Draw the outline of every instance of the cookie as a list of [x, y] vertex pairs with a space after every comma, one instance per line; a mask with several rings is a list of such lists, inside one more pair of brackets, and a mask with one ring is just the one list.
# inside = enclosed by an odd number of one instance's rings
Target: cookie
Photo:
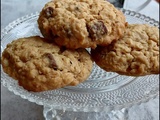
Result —
[[105, 47], [98, 47], [94, 50], [91, 51], [91, 55], [97, 64], [103, 69], [107, 71], [116, 72], [123, 75], [136, 76], [140, 76], [152, 74], [159, 74], [159, 30], [158, 28], [143, 24], [133, 24], [129, 25], [123, 38], [111, 43], [111, 44]]
[[55, 41], [58, 45], [63, 46], [74, 49], [79, 48], [90, 48], [88, 47], [94, 48], [98, 45], [100, 45], [104, 46], [109, 44], [114, 40], [116, 40], [120, 38], [124, 35], [124, 33], [126, 26], [126, 20], [124, 15], [120, 10], [116, 9], [113, 5], [108, 2], [104, 0], [55, 0], [47, 3], [44, 7], [40, 13], [38, 20], [39, 29], [44, 37], [50, 39], [50, 41]]
[[34, 37], [21, 38], [10, 43], [9, 43], [5, 49], [2, 54], [2, 65], [4, 72], [5, 72], [10, 76], [17, 80], [18, 80], [20, 86], [22, 86], [29, 91], [40, 92], [40, 91], [51, 90], [63, 87], [69, 85], [76, 85], [82, 82], [87, 79], [91, 72], [92, 68], [92, 61], [90, 56], [88, 52], [84, 49], [70, 50], [63, 47], [60, 47], [53, 43], [49, 43], [44, 40], [45, 39], [38, 36], [32, 36]]

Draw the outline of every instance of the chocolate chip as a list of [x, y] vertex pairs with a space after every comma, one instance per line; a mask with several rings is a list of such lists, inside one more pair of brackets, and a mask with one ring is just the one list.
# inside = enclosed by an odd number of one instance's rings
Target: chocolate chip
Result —
[[61, 54], [66, 50], [66, 47], [62, 46], [59, 51], [58, 53]]
[[103, 22], [104, 21], [95, 21], [97, 22], [93, 21], [91, 22], [86, 25], [87, 27], [87, 29], [89, 33], [89, 37], [94, 40], [100, 39], [103, 35], [107, 34], [107, 32], [108, 32], [106, 27]]
[[53, 13], [54, 9], [51, 7], [49, 7], [45, 9], [45, 14], [47, 18], [52, 17], [53, 17]]
[[50, 53], [45, 53], [45, 55], [49, 60], [49, 64], [50, 62], [49, 67], [54, 69], [55, 70], [59, 69], [58, 68], [58, 67], [54, 58], [52, 54]]

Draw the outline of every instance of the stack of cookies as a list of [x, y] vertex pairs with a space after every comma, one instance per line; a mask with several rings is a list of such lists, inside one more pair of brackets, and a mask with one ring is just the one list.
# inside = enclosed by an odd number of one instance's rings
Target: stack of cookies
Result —
[[[2, 61], [3, 71], [18, 81], [21, 86], [30, 91], [38, 92], [42, 91], [51, 90], [67, 86], [72, 86], [77, 85], [87, 79], [92, 71], [93, 61], [103, 69], [108, 72], [116, 72], [123, 75], [136, 76], [140, 76], [152, 74], [159, 74], [159, 30], [158, 28], [143, 24], [127, 24], [124, 14], [107, 1], [101, 0], [55, 0], [47, 3], [40, 13], [38, 20], [39, 28], [44, 38], [37, 36], [33, 36], [16, 40], [8, 44], [2, 55]], [[91, 48], [90, 54], [85, 48]]]

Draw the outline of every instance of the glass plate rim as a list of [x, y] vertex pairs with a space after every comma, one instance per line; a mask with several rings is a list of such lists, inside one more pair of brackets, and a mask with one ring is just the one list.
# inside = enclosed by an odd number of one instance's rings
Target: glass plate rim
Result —
[[[66, 105], [68, 106], [54, 105], [56, 104], [52, 105], [46, 104], [42, 102], [34, 100], [30, 98], [28, 98], [25, 96], [21, 94], [16, 92], [15, 90], [9, 89], [9, 85], [2, 80], [1, 81], [2, 85], [8, 88], [9, 90], [10, 91], [14, 93], [14, 94], [19, 96], [30, 101], [31, 102], [33, 102], [39, 105], [43, 105], [53, 107], [56, 109], [70, 110], [73, 111], [82, 111], [87, 112], [92, 111], [96, 112], [105, 111], [107, 112], [113, 110], [119, 110], [123, 108], [128, 108], [134, 105], [136, 105], [144, 103], [150, 100], [156, 98], [159, 94], [157, 90], [157, 93], [152, 95], [148, 96], [148, 98], [141, 99], [141, 101], [136, 101], [132, 103], [130, 103], [126, 105], [109, 106], [101, 107], [97, 108], [93, 107], [87, 107], [89, 106], [83, 107], [77, 106], [77, 109], [74, 105], [75, 108], [72, 107], [74, 106], [70, 106]], [[38, 12], [34, 12], [36, 13], [32, 13], [29, 15], [24, 16], [10, 23], [3, 29], [2, 28], [1, 35], [1, 41], [3, 38], [10, 30], [11, 29], [20, 24], [21, 24], [21, 22], [27, 21], [29, 19], [38, 15], [40, 13]], [[149, 21], [150, 20], [155, 23], [155, 26], [158, 26], [159, 24], [159, 22], [145, 15], [132, 11], [121, 8], [120, 9], [120, 10], [128, 14], [132, 14], [133, 17], [139, 18], [139, 16], [143, 16], [142, 19], [145, 20], [145, 19]], [[2, 73], [1, 71], [1, 75], [2, 77]]]

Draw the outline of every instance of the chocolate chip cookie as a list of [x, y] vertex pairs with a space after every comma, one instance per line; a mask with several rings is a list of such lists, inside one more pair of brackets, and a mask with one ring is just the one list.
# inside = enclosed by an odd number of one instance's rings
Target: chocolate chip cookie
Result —
[[117, 72], [117, 73], [125, 75], [134, 76], [140, 76], [152, 74], [159, 74], [159, 30], [158, 28], [143, 24], [131, 24], [133, 25], [128, 25], [128, 27], [123, 38], [111, 43], [111, 44], [105, 47], [98, 47], [94, 50], [91, 51], [91, 54], [96, 63], [102, 68], [107, 71]]
[[9, 43], [5, 49], [2, 54], [2, 65], [4, 72], [5, 72], [10, 76], [17, 80], [18, 80], [20, 86], [22, 86], [26, 89], [30, 91], [38, 92], [40, 91], [51, 90], [63, 87], [69, 85], [76, 85], [82, 82], [87, 79], [91, 72], [92, 68], [92, 61], [90, 56], [88, 52], [84, 49], [70, 50], [63, 47], [60, 47], [53, 43], [48, 43], [45, 39], [38, 36], [32, 36], [34, 37], [21, 38], [10, 43]]
[[108, 2], [104, 0], [56, 0], [49, 2], [45, 5], [40, 14], [38, 20], [39, 28], [44, 37], [56, 42], [58, 45], [63, 46], [74, 49], [79, 48], [87, 48], [89, 47], [94, 48], [98, 45], [100, 45], [104, 46], [109, 44], [114, 40], [116, 40], [120, 38], [124, 35], [124, 33], [126, 26], [126, 22], [125, 17], [121, 11], [117, 9], [111, 4]]

